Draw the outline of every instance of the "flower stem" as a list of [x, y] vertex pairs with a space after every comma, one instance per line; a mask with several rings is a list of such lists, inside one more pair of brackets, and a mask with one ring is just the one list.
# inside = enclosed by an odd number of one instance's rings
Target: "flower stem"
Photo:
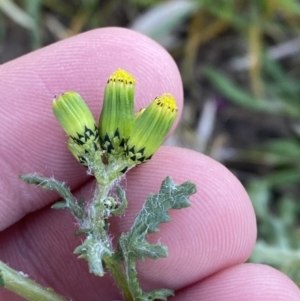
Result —
[[134, 299], [129, 289], [128, 283], [126, 277], [126, 276], [119, 262], [112, 256], [105, 256], [103, 259], [104, 263], [105, 261], [105, 266], [110, 273], [114, 279], [117, 285], [120, 289], [122, 293], [125, 300], [126, 301], [134, 301]]
[[12, 292], [28, 300], [33, 301], [66, 301], [68, 300], [53, 292], [51, 288], [44, 287], [33, 281], [28, 278], [20, 273], [12, 269], [2, 262], [0, 260], [0, 285]]

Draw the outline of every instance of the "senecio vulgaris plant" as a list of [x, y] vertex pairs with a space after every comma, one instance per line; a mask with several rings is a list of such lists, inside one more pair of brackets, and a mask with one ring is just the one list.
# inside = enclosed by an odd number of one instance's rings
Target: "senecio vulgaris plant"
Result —
[[[68, 148], [78, 161], [88, 168], [88, 173], [94, 175], [97, 185], [92, 200], [76, 199], [65, 183], [54, 179], [42, 177], [35, 174], [21, 175], [21, 179], [31, 184], [39, 185], [46, 189], [57, 191], [63, 200], [54, 204], [51, 208], [60, 209], [68, 209], [74, 216], [79, 226], [76, 234], [84, 235], [83, 243], [73, 251], [79, 257], [87, 260], [90, 272], [97, 276], [103, 276], [107, 270], [111, 274], [120, 290], [125, 301], [160, 300], [167, 300], [168, 296], [173, 295], [173, 290], [162, 288], [147, 292], [143, 291], [137, 278], [136, 261], [146, 258], [157, 259], [168, 255], [166, 246], [159, 243], [151, 245], [146, 239], [148, 234], [158, 231], [158, 224], [171, 220], [167, 212], [171, 209], [179, 209], [189, 206], [189, 196], [196, 192], [195, 185], [188, 181], [180, 185], [175, 184], [169, 176], [162, 183], [158, 193], [150, 195], [136, 218], [130, 230], [126, 233], [122, 233], [118, 240], [117, 247], [113, 246], [109, 228], [109, 218], [115, 215], [121, 215], [125, 212], [127, 205], [126, 195], [120, 181], [130, 169], [149, 160], [162, 143], [173, 124], [176, 118], [178, 109], [174, 97], [170, 94], [165, 94], [154, 99], [150, 105], [136, 113], [134, 111], [134, 101], [135, 79], [126, 71], [119, 69], [109, 77], [105, 88], [103, 106], [97, 126], [91, 111], [78, 93], [71, 91], [56, 97], [53, 102], [53, 112], [56, 118], [68, 136]], [[0, 268], [0, 285], [15, 292], [28, 300], [39, 301], [61, 301], [66, 299], [41, 286], [1, 263]]]

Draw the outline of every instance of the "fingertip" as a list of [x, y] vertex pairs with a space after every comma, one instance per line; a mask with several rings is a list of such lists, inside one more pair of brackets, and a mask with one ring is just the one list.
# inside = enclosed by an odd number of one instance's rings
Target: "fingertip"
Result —
[[175, 301], [186, 300], [198, 300], [201, 295], [201, 299], [208, 301], [222, 300], [225, 301], [272, 301], [276, 300], [285, 301], [296, 301], [300, 300], [300, 293], [299, 289], [293, 281], [284, 274], [270, 266], [257, 264], [242, 264], [227, 269], [215, 274], [201, 282], [199, 282], [190, 287], [179, 292], [173, 300]]
[[59, 42], [2, 65], [0, 69], [1, 116], [0, 139], [5, 148], [1, 149], [1, 156], [8, 159], [0, 163], [0, 167], [5, 173], [7, 178], [5, 186], [0, 184], [2, 194], [0, 205], [9, 209], [5, 211], [6, 220], [0, 223], [1, 230], [17, 220], [27, 213], [38, 209], [52, 202], [54, 198], [52, 194], [35, 193], [33, 187], [28, 188], [21, 184], [11, 192], [11, 187], [15, 188], [15, 179], [19, 173], [39, 172], [47, 176], [53, 176], [66, 182], [73, 188], [82, 184], [88, 179], [84, 177], [84, 171], [68, 151], [66, 144], [67, 138], [53, 116], [51, 108], [53, 96], [71, 90], [79, 92], [88, 104], [97, 120], [101, 109], [104, 89], [108, 76], [118, 68], [122, 68], [131, 73], [136, 79], [136, 93], [135, 102], [137, 110], [148, 105], [155, 97], [166, 92], [172, 93], [178, 101], [179, 112], [182, 108], [183, 96], [180, 74], [174, 61], [168, 53], [154, 41], [132, 30], [121, 28], [103, 28], [90, 31]]
[[59, 94], [69, 90], [75, 90], [81, 94], [95, 109], [99, 110], [99, 104], [102, 100], [104, 86], [109, 75], [118, 68], [124, 69], [133, 75], [137, 80], [136, 90], [137, 110], [141, 106], [146, 106], [151, 100], [160, 95], [168, 92], [174, 95], [181, 111], [183, 100], [183, 92], [180, 74], [175, 62], [168, 52], [153, 40], [137, 32], [125, 28], [109, 27], [96, 29], [56, 43], [4, 64], [0, 70], [0, 77], [5, 76], [6, 85], [1, 87], [6, 91], [12, 82], [22, 88], [19, 92], [26, 96], [35, 93], [40, 89], [45, 94], [43, 98], [49, 101], [55, 94]]

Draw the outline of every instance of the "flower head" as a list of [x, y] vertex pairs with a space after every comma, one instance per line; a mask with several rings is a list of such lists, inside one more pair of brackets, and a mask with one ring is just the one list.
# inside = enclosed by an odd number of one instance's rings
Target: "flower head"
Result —
[[143, 110], [138, 113], [134, 125], [127, 143], [127, 147], [126, 151], [127, 157], [137, 164], [142, 163], [149, 160], [162, 143], [172, 126], [177, 116], [178, 109], [174, 97], [170, 94], [163, 94], [162, 96], [155, 98], [151, 104]]
[[68, 142], [68, 148], [81, 164], [87, 165], [87, 160], [91, 151], [94, 151], [98, 149], [98, 130], [93, 116], [90, 110], [84, 101], [78, 93], [71, 91], [60, 95], [54, 99], [52, 108], [55, 116], [62, 127], [69, 137]]
[[101, 147], [107, 151], [108, 155], [119, 155], [124, 153], [126, 143], [129, 137], [133, 127], [135, 118], [134, 111], [134, 97], [135, 79], [128, 73], [121, 69], [119, 69], [109, 77], [107, 84], [105, 88], [103, 105], [99, 121], [99, 132]]
[[[117, 69], [109, 78], [105, 88], [103, 105], [99, 120], [99, 131], [95, 123], [94, 117], [86, 104], [78, 93], [72, 91], [65, 93], [54, 99], [53, 104], [53, 112], [59, 122], [65, 131], [69, 136], [68, 143], [68, 147], [71, 152], [77, 159], [81, 163], [89, 167], [101, 178], [102, 169], [96, 171], [98, 164], [104, 164], [107, 171], [112, 170], [108, 179], [117, 177], [118, 176], [134, 166], [149, 160], [162, 143], [172, 126], [177, 116], [178, 109], [174, 97], [167, 93], [155, 98], [149, 106], [141, 110], [136, 115], [134, 112], [134, 98], [135, 80], [132, 75], [121, 69]], [[99, 150], [99, 156], [94, 155]]]

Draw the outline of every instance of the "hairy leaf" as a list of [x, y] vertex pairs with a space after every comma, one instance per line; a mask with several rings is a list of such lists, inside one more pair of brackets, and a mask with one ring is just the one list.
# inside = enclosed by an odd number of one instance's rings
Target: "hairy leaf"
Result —
[[132, 294], [135, 298], [135, 300], [156, 300], [154, 299], [166, 300], [168, 296], [172, 295], [173, 291], [163, 289], [145, 293], [141, 289], [138, 282], [137, 277], [136, 265], [135, 260], [147, 257], [152, 259], [156, 259], [160, 257], [168, 257], [167, 248], [160, 244], [150, 244], [146, 239], [148, 234], [159, 231], [158, 226], [161, 223], [170, 221], [170, 217], [168, 213], [169, 209], [180, 209], [190, 206], [189, 196], [196, 192], [196, 188], [194, 184], [190, 182], [186, 182], [180, 185], [176, 185], [169, 176], [162, 183], [159, 193], [150, 195], [146, 201], [141, 211], [137, 216], [133, 225], [130, 231], [121, 235], [119, 242], [119, 248], [122, 252], [125, 263], [125, 268], [127, 276], [129, 280], [129, 287]]
[[42, 186], [44, 189], [57, 191], [60, 196], [65, 200], [57, 203], [52, 206], [52, 208], [57, 209], [69, 209], [73, 213], [75, 217], [81, 220], [83, 218], [84, 214], [83, 208], [79, 204], [76, 199], [71, 192], [64, 182], [61, 182], [52, 178], [48, 178], [39, 176], [35, 174], [30, 174], [26, 175], [20, 175], [20, 179], [21, 179], [29, 184], [34, 184], [38, 186]]

